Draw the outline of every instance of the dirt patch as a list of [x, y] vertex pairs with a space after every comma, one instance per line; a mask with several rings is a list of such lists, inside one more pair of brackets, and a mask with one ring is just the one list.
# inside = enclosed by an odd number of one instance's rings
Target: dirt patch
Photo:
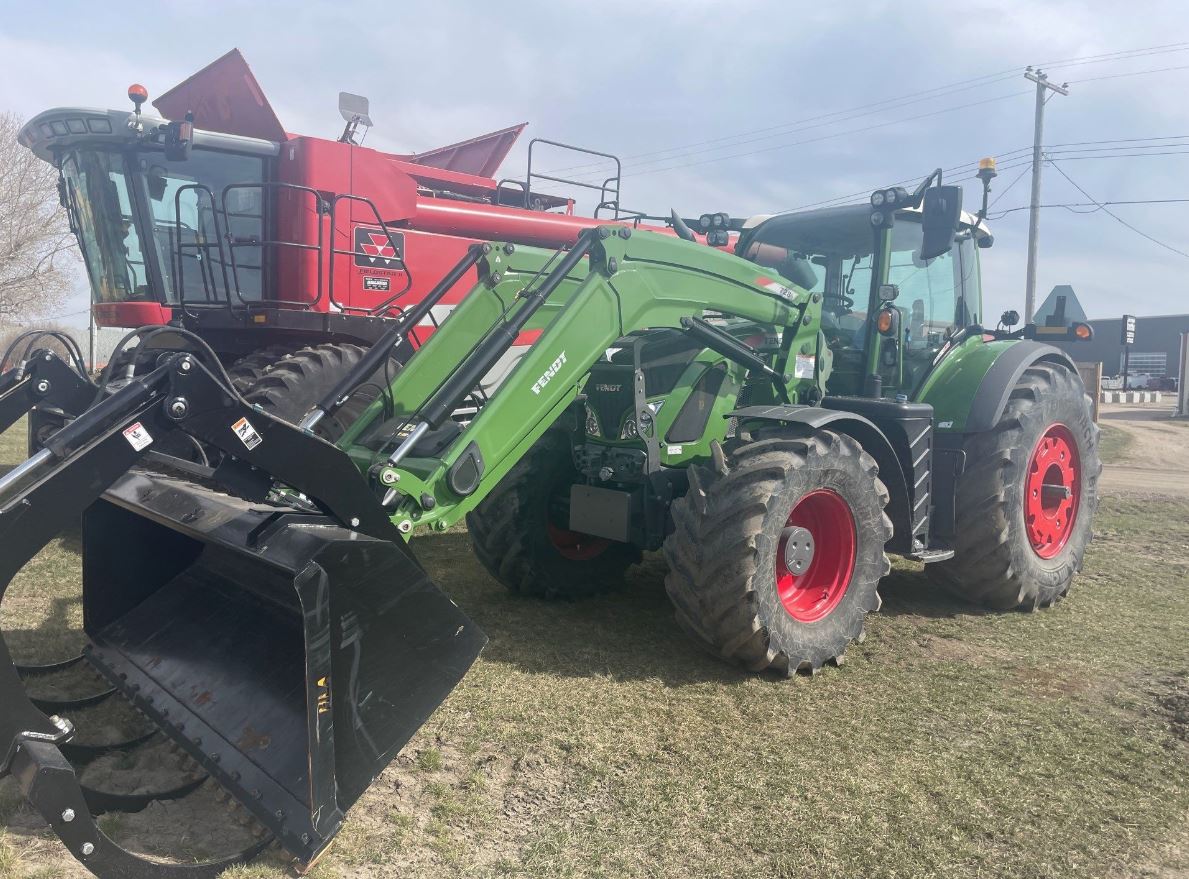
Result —
[[1157, 711], [1164, 716], [1173, 734], [1182, 741], [1189, 742], [1189, 670], [1175, 675], [1166, 676], [1155, 681], [1153, 689]]
[[179, 752], [174, 744], [163, 741], [152, 741], [126, 752], [113, 752], [102, 756], [89, 763], [80, 774], [80, 782], [93, 789], [116, 794], [158, 794], [173, 791], [202, 777], [204, 773], [186, 756]]
[[1101, 485], [1106, 491], [1162, 495], [1189, 496], [1189, 469], [1185, 454], [1189, 449], [1189, 431], [1185, 422], [1171, 419], [1172, 409], [1168, 407], [1148, 407], [1142, 408], [1106, 405], [1102, 407], [1102, 423], [1122, 430], [1130, 440], [1122, 450], [1119, 462], [1105, 465]]
[[111, 685], [89, 666], [84, 662], [78, 662], [63, 669], [26, 675], [24, 679], [26, 692], [30, 698], [64, 700], [86, 698], [111, 691]]
[[[485, 872], [502, 864], [518, 862], [526, 842], [539, 820], [561, 801], [564, 789], [564, 755], [547, 750], [533, 751], [515, 756], [486, 749], [469, 750], [437, 737], [431, 744], [407, 748], [385, 771], [352, 811], [342, 836], [335, 844], [336, 859], [351, 866], [351, 875], [370, 879], [391, 876], [394, 862], [413, 875]], [[466, 844], [474, 833], [481, 833], [485, 844], [479, 849]]]
[[197, 790], [180, 799], [154, 802], [139, 813], [110, 813], [98, 819], [101, 828], [119, 844], [131, 851], [157, 858], [180, 861], [208, 860], [228, 855], [246, 849], [263, 836], [265, 831], [216, 784], [208, 781]]
[[75, 725], [76, 735], [72, 742], [77, 744], [99, 746], [113, 745], [139, 738], [156, 730], [151, 722], [117, 693], [99, 704], [66, 712], [66, 717]]

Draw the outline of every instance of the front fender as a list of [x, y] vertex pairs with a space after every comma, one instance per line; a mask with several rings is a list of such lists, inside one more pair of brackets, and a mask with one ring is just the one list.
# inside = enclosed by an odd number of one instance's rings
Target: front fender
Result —
[[868, 418], [851, 411], [830, 409], [819, 406], [775, 405], [746, 407], [729, 413], [729, 417], [737, 417], [741, 423], [751, 421], [765, 421], [781, 424], [799, 425], [813, 429], [826, 429], [849, 436], [859, 443], [865, 451], [874, 458], [879, 468], [879, 477], [889, 492], [888, 514], [893, 523], [894, 535], [888, 549], [899, 553], [911, 550], [913, 529], [912, 516], [912, 504], [905, 475], [894, 447], [882, 429]]

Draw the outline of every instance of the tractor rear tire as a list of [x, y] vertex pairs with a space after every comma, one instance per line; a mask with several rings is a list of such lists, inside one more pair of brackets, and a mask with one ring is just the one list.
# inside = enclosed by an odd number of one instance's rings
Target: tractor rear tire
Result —
[[292, 345], [282, 345], [278, 344], [257, 350], [234, 361], [227, 367], [227, 372], [233, 383], [234, 389], [242, 395], [276, 363], [294, 352]]
[[633, 545], [580, 534], [563, 527], [561, 511], [568, 510], [568, 488], [580, 479], [572, 460], [569, 433], [561, 428], [550, 428], [494, 489], [466, 518], [473, 551], [490, 575], [512, 592], [549, 599], [584, 598], [612, 590], [623, 583], [627, 569], [641, 560], [641, 551]]
[[[358, 345], [347, 343], [325, 343], [301, 349], [274, 363], [243, 394], [245, 401], [259, 406], [270, 415], [291, 423], [298, 423], [312, 406], [319, 402], [362, 357], [366, 349]], [[322, 419], [313, 432], [329, 442], [337, 442], [349, 426], [379, 394], [378, 387], [364, 386], [359, 388], [337, 412]], [[396, 360], [391, 360], [391, 375], [400, 367]], [[383, 374], [373, 377], [372, 381], [384, 383]]]
[[689, 491], [672, 505], [675, 530], [665, 541], [664, 551], [670, 570], [665, 582], [680, 625], [712, 653], [754, 672], [771, 670], [788, 676], [798, 671], [814, 673], [828, 661], [839, 662], [849, 644], [863, 637], [866, 614], [879, 609], [878, 582], [891, 568], [884, 546], [892, 534], [892, 523], [884, 511], [890, 495], [878, 477], [877, 463], [850, 437], [819, 429], [806, 435], [781, 430], [736, 447], [729, 458], [715, 456], [716, 466], [691, 468]]
[[1092, 538], [1092, 519], [1098, 503], [1098, 482], [1102, 467], [1098, 452], [1098, 429], [1092, 419], [1092, 404], [1076, 374], [1057, 364], [1039, 363], [1027, 369], [1013, 388], [1006, 409], [993, 429], [973, 437], [966, 448], [967, 467], [957, 486], [955, 555], [951, 560], [926, 567], [931, 577], [962, 598], [996, 609], [1048, 607], [1067, 594], [1075, 573], [1081, 570], [1085, 551]]

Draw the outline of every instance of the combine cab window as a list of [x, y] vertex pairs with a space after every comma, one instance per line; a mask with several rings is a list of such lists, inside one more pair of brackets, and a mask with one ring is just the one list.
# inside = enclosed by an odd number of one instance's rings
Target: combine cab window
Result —
[[134, 218], [132, 196], [128, 187], [121, 156], [105, 153], [85, 152], [66, 156], [62, 169], [68, 183], [68, 192], [96, 301], [101, 303], [155, 299], [150, 290], [143, 248]]
[[[265, 238], [261, 188], [264, 167], [262, 158], [194, 149], [188, 162], [167, 162], [159, 151], [130, 154], [94, 151], [76, 151], [63, 157], [62, 170], [96, 302], [157, 301], [192, 304], [236, 302], [235, 289], [246, 302], [262, 299], [265, 270], [261, 242]], [[154, 291], [148, 263], [155, 261], [166, 289]]]
[[[251, 186], [263, 181], [263, 161], [257, 157], [196, 150], [186, 162], [167, 162], [160, 154], [144, 153], [136, 158], [147, 187], [152, 212], [153, 234], [170, 290], [170, 300], [176, 302], [183, 291], [186, 303], [225, 302], [224, 272], [227, 284], [247, 301], [261, 300], [263, 285], [262, 246], [264, 221], [261, 189]], [[232, 184], [248, 184], [227, 190]], [[222, 248], [218, 246], [221, 232]]]

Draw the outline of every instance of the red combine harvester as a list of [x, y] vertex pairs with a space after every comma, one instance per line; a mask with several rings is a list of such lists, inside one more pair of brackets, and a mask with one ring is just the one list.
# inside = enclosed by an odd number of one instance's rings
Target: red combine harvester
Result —
[[[523, 130], [522, 124], [419, 154], [395, 156], [357, 143], [371, 123], [365, 98], [342, 93], [339, 107], [347, 125], [337, 141], [286, 133], [239, 51], [233, 50], [152, 102], [164, 119], [141, 113], [149, 92], [138, 84], [128, 89], [134, 112], [57, 108], [38, 115], [21, 130], [20, 142], [61, 170], [61, 196], [79, 240], [91, 282], [96, 322], [103, 327], [181, 326], [203, 337], [227, 366], [243, 393], [279, 360], [291, 361], [285, 394], [296, 416], [316, 387], [325, 390], [381, 336], [394, 316], [423, 298], [477, 240], [511, 240], [550, 247], [571, 245], [582, 230], [613, 219], [639, 225], [644, 215], [621, 209], [619, 161], [613, 156], [546, 140], [531, 141], [525, 178], [496, 180], [495, 173]], [[600, 184], [566, 179], [532, 168], [544, 150], [616, 170]], [[460, 276], [409, 341], [416, 347], [477, 280], [473, 266]], [[541, 183], [579, 186], [598, 194], [591, 217], [575, 216], [575, 199], [534, 190]], [[721, 228], [710, 239], [727, 243]], [[293, 395], [298, 381], [307, 393]]]

